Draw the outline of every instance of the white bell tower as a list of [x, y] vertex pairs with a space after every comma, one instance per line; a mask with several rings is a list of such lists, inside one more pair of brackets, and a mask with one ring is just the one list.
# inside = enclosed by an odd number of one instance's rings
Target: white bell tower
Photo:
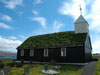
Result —
[[74, 25], [75, 23], [75, 31], [76, 35], [78, 33], [89, 33], [89, 25], [85, 19], [83, 18], [81, 10], [82, 10], [80, 7], [80, 13], [81, 13], [79, 17], [75, 22]]

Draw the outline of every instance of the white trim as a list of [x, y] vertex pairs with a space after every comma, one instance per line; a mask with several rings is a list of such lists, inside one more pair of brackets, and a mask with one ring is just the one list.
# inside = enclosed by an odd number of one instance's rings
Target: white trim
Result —
[[21, 50], [21, 56], [24, 56], [24, 50]]
[[[54, 63], [58, 65], [64, 64], [73, 65], [85, 65], [89, 64], [89, 62], [85, 63], [69, 63], [65, 62], [67, 63]], [[38, 64], [43, 63], [41, 64], [49, 63], [51, 62], [31, 62], [33, 63], [37, 63]], [[24, 63], [30, 63], [30, 61], [24, 61]], [[17, 60], [17, 61], [15, 62], [20, 63], [22, 62]]]
[[61, 48], [61, 56], [66, 56], [66, 48]]
[[44, 57], [48, 57], [48, 49], [46, 49], [48, 48], [44, 49]]
[[30, 56], [34, 56], [34, 49], [33, 49], [31, 50], [30, 51]]

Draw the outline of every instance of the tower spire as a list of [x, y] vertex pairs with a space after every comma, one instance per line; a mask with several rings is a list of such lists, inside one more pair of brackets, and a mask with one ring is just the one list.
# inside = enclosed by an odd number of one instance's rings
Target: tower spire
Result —
[[80, 5], [80, 15], [82, 15], [82, 11], [81, 4]]

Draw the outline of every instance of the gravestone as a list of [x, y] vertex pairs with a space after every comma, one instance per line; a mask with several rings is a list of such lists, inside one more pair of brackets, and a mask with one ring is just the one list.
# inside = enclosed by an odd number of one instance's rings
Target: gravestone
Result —
[[0, 75], [4, 75], [4, 71], [0, 71]]
[[48, 64], [45, 64], [45, 71], [49, 70], [48, 69]]
[[24, 71], [24, 75], [30, 74], [29, 73], [30, 70], [29, 67], [25, 67]]
[[11, 68], [9, 67], [4, 67], [4, 74], [6, 74], [10, 72], [11, 70]]

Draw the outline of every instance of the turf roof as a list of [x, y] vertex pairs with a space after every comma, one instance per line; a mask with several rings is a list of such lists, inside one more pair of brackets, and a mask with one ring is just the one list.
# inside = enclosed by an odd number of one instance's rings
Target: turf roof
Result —
[[66, 32], [61, 32], [49, 34], [47, 34], [35, 36], [30, 37], [23, 42], [20, 46], [17, 47], [20, 48], [32, 48], [47, 47], [54, 47], [69, 46], [75, 46], [84, 45], [85, 44], [86, 36], [88, 34], [84, 33], [75, 34], [74, 31], [68, 31]]

